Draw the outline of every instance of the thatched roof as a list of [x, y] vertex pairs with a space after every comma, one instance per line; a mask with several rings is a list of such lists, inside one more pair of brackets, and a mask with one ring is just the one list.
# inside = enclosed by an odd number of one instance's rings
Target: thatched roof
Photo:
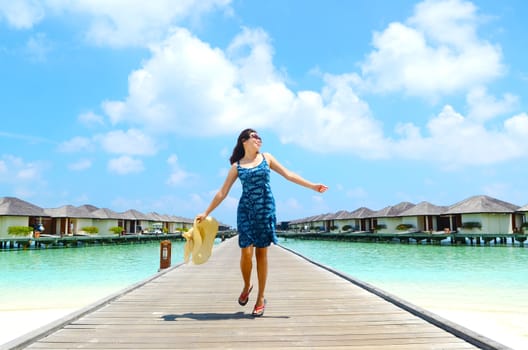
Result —
[[48, 216], [42, 208], [25, 201], [19, 199], [14, 197], [2, 197], [0, 200], [0, 215], [7, 216], [40, 216], [38, 217]]
[[360, 219], [365, 218], [370, 216], [374, 211], [368, 208], [365, 207], [361, 207], [351, 212], [344, 210], [342, 210], [336, 213], [334, 218], [333, 219], [345, 220], [352, 219]]
[[349, 218], [354, 219], [360, 219], [370, 217], [374, 212], [374, 211], [368, 208], [364, 207], [361, 207], [351, 212]]
[[519, 206], [487, 196], [483, 195], [479, 195], [477, 196], [472, 196], [449, 207], [445, 214], [452, 214], [475, 213], [511, 213], [518, 210]]
[[123, 217], [124, 218], [130, 220], [152, 220], [149, 216], [134, 209], [130, 209], [125, 212], [121, 213]]
[[171, 220], [168, 220], [168, 216], [156, 213], [157, 212], [151, 212], [146, 215], [148, 216], [155, 221], [161, 221], [159, 222], [169, 221]]
[[101, 208], [91, 212], [94, 217], [94, 218], [103, 219], [123, 219], [123, 218], [122, 214], [118, 213], [107, 208]]
[[528, 204], [524, 206], [516, 210], [516, 211], [523, 212], [528, 212]]
[[186, 218], [178, 216], [170, 216], [168, 217], [172, 219], [170, 221], [181, 223], [193, 224], [194, 223], [194, 219]]
[[92, 205], [87, 204], [77, 207], [71, 205], [67, 205], [57, 208], [48, 208], [44, 209], [30, 203], [14, 197], [0, 197], [0, 216], [31, 216], [44, 217], [67, 218], [84, 218], [107, 219], [142, 220], [151, 221], [156, 221], [192, 224], [194, 220], [177, 216], [169, 215], [163, 215], [155, 213], [144, 214], [136, 210], [131, 209], [123, 213], [119, 213], [107, 208], [98, 208]]
[[299, 219], [297, 219], [289, 221], [290, 224], [298, 224], [312, 222], [312, 221], [316, 221], [317, 218], [321, 217], [321, 215], [315, 215], [313, 216], [306, 217]]
[[82, 210], [85, 210], [89, 212], [93, 212], [99, 209], [95, 206], [88, 204], [87, 204], [77, 207]]
[[334, 219], [339, 220], [347, 219], [349, 218], [351, 213], [345, 210], [341, 210], [337, 212], [336, 211]]
[[438, 206], [425, 201], [419, 203], [415, 206], [411, 208], [400, 213], [398, 216], [413, 216], [434, 215], [440, 215], [444, 213], [448, 210], [449, 206]]
[[48, 208], [44, 209], [45, 213], [52, 217], [61, 218], [93, 218], [92, 213], [85, 208], [80, 208], [70, 205], [66, 205], [58, 208]]
[[393, 206], [388, 206], [378, 211], [374, 212], [367, 216], [368, 217], [395, 217], [399, 215], [401, 213], [415, 206], [415, 204], [408, 202], [402, 202], [398, 204]]

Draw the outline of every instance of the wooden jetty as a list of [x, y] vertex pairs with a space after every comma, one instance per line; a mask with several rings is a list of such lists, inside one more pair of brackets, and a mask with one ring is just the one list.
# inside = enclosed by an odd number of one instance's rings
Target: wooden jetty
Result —
[[[164, 240], [183, 240], [182, 234], [180, 232], [176, 233], [162, 234], [134, 234], [112, 235], [66, 235], [62, 236], [48, 235], [43, 235], [38, 238], [28, 237], [18, 237], [0, 238], [0, 250], [36, 249], [47, 248], [65, 248], [78, 247], [90, 245], [107, 245], [128, 244], [145, 243]], [[231, 238], [236, 235], [236, 231], [219, 231], [217, 237], [223, 239]]]
[[519, 233], [513, 234], [475, 233], [461, 233], [457, 232], [447, 233], [412, 232], [400, 233], [345, 232], [340, 233], [332, 232], [305, 232], [277, 231], [278, 237], [313, 240], [329, 240], [359, 242], [395, 242], [402, 243], [439, 244], [443, 241], [455, 245], [460, 245], [465, 244], [472, 245], [491, 244], [489, 243], [500, 244], [506, 244], [510, 241], [512, 245], [516, 243], [524, 247], [524, 242], [528, 239], [528, 235]]
[[[238, 306], [237, 299], [242, 287], [239, 269], [239, 251], [236, 239], [230, 239], [216, 246], [210, 260], [202, 265], [177, 265], [164, 270], [145, 281], [141, 282], [86, 308], [4, 345], [1, 349], [202, 349], [356, 349], [360, 350], [399, 349], [509, 349], [503, 345], [448, 321], [353, 278], [310, 261], [280, 246], [271, 246], [269, 252], [269, 275], [266, 296], [268, 305], [263, 317], [255, 318], [250, 315], [257, 294], [255, 289], [250, 296], [250, 302], [244, 307]], [[252, 283], [258, 283], [254, 274]]]

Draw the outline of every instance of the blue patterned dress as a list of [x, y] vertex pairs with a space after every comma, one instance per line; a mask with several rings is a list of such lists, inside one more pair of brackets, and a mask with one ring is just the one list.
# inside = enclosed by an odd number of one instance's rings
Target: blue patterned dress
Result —
[[270, 184], [270, 168], [264, 156], [262, 155], [263, 159], [260, 164], [252, 168], [244, 168], [237, 162], [238, 175], [243, 187], [242, 195], [239, 201], [237, 213], [237, 227], [239, 235], [239, 245], [241, 249], [252, 245], [259, 248], [268, 247], [272, 242], [276, 244], [277, 240], [275, 229], [276, 218], [275, 211], [275, 203]]

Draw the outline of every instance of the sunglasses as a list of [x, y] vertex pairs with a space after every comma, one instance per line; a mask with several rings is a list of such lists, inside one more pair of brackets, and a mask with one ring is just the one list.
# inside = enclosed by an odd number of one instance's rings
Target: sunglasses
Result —
[[249, 137], [257, 140], [262, 141], [261, 137], [259, 135], [255, 133], [251, 133], [249, 136]]

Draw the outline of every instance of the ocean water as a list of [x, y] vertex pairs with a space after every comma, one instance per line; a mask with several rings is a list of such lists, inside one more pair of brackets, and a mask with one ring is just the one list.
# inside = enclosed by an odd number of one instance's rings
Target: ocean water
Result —
[[[124, 245], [89, 246], [74, 248], [44, 249], [5, 251], [0, 251], [0, 267], [1, 271], [0, 288], [2, 295], [0, 299], [0, 311], [10, 311], [45, 308], [50, 309], [57, 308], [61, 309], [75, 307], [81, 304], [93, 302], [149, 277], [155, 274], [159, 270], [160, 248], [160, 242], [142, 244]], [[172, 265], [183, 261], [183, 241], [175, 241], [171, 244]]]
[[[516, 349], [528, 349], [528, 256], [528, 248], [516, 246], [445, 246], [379, 243], [366, 243], [280, 239], [281, 244], [311, 259], [374, 285], [388, 292]], [[155, 274], [159, 267], [159, 242], [132, 245], [94, 246], [77, 248], [7, 251], [0, 251], [0, 292], [0, 317], [11, 312], [34, 312], [41, 309], [76, 309], [85, 306]], [[172, 265], [183, 261], [183, 242], [175, 241], [172, 245]]]
[[513, 296], [517, 292], [523, 290], [528, 291], [528, 249], [517, 246], [451, 246], [375, 243], [364, 243], [329, 241], [283, 240], [279, 243], [316, 261], [378, 286], [390, 286], [395, 285], [415, 287], [433, 285], [437, 288], [472, 287], [487, 291], [494, 290], [506, 297]]

